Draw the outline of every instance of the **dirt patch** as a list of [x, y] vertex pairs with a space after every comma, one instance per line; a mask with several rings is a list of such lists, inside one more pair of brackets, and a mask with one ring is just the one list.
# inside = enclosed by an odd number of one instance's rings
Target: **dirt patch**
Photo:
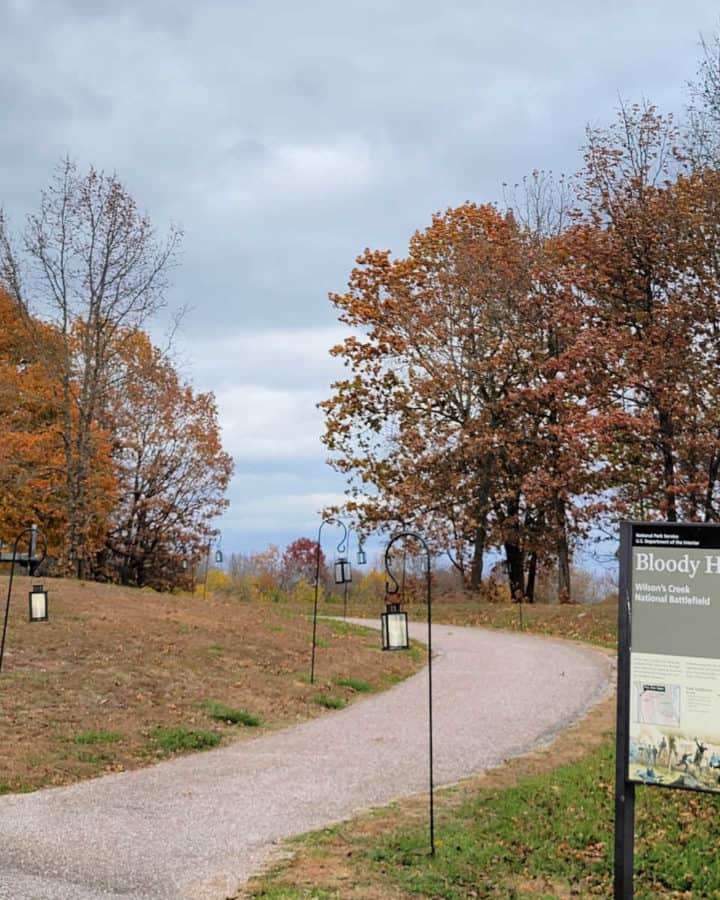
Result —
[[[173, 754], [157, 741], [158, 727], [194, 734], [218, 735], [224, 743], [242, 740], [330, 712], [318, 702], [325, 695], [348, 704], [364, 694], [336, 682], [346, 679], [366, 682], [371, 690], [381, 689], [405, 677], [422, 666], [421, 654], [382, 654], [377, 635], [340, 623], [318, 621], [315, 685], [309, 683], [312, 632], [311, 607], [273, 604], [250, 604], [222, 596], [167, 595], [70, 580], [44, 579], [49, 592], [50, 622], [34, 624], [27, 622], [27, 596], [31, 580], [15, 578], [0, 688], [0, 794], [65, 784], [104, 773], [138, 768]], [[211, 718], [207, 706], [212, 700], [260, 717], [262, 726], [250, 727]], [[7, 590], [7, 577], [0, 579], [3, 615]]]

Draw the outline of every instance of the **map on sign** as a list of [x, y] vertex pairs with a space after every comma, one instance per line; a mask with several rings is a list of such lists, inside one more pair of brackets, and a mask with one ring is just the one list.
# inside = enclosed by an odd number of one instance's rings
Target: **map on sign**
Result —
[[633, 705], [636, 711], [636, 719], [637, 723], [677, 727], [681, 724], [680, 709], [681, 689], [679, 685], [666, 685], [648, 684], [636, 681], [633, 685]]

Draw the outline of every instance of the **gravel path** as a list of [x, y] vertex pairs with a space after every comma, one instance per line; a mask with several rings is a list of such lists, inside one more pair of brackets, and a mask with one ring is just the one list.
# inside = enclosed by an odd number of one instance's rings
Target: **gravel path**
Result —
[[[0, 898], [6, 900], [178, 900], [185, 897], [218, 900], [230, 894], [268, 859], [279, 840], [347, 818], [359, 810], [427, 789], [427, 670], [384, 693], [364, 699], [347, 709], [274, 734], [137, 771], [108, 776], [74, 786], [0, 798]], [[448, 784], [497, 765], [558, 733], [608, 692], [612, 669], [607, 655], [562, 642], [529, 636], [433, 625], [433, 670], [436, 785]], [[411, 635], [423, 641], [427, 627], [412, 625]], [[322, 672], [321, 650], [316, 664]]]

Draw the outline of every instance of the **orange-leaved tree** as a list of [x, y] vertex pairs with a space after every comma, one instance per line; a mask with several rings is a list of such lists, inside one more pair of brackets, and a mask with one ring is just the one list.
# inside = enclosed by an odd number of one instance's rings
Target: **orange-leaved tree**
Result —
[[116, 467], [119, 497], [107, 534], [105, 546], [96, 564], [101, 573], [126, 583], [164, 588], [189, 583], [193, 564], [203, 555], [214, 532], [212, 522], [227, 506], [225, 495], [233, 467], [231, 456], [222, 449], [215, 399], [211, 393], [197, 393], [181, 381], [174, 367], [141, 331], [124, 335], [116, 366], [120, 389], [111, 391], [103, 421], [113, 436], [113, 457]]
[[[66, 158], [58, 165], [48, 188], [42, 192], [39, 211], [28, 216], [25, 229], [14, 241], [5, 221], [0, 214], [0, 279], [17, 304], [17, 308], [48, 378], [57, 386], [63, 447], [68, 550], [81, 577], [98, 544], [95, 517], [96, 487], [92, 483], [96, 473], [91, 460], [101, 452], [98, 423], [108, 399], [113, 363], [122, 345], [123, 336], [142, 326], [164, 302], [168, 269], [173, 265], [180, 235], [174, 228], [163, 242], [158, 240], [148, 217], [142, 214], [116, 175], [107, 175], [92, 168], [82, 176], [73, 162]], [[58, 338], [49, 345], [45, 340], [44, 324], [51, 323]]]
[[[68, 526], [66, 462], [63, 438], [63, 408], [60, 385], [49, 375], [43, 359], [60, 351], [60, 337], [52, 326], [35, 321], [32, 339], [29, 335], [16, 301], [0, 288], [0, 494], [0, 538], [7, 541], [33, 521], [41, 525], [52, 555], [61, 558]], [[91, 429], [87, 486], [87, 520], [89, 536], [97, 542], [104, 533], [107, 515], [114, 501], [115, 482], [109, 456], [108, 435], [95, 425]]]
[[584, 347], [589, 395], [596, 411], [595, 432], [597, 459], [614, 489], [615, 512], [640, 518], [659, 517], [667, 519], [718, 519], [718, 475], [720, 464], [720, 427], [718, 385], [720, 322], [720, 205], [717, 201], [720, 175], [712, 168], [690, 170], [679, 150], [680, 136], [671, 119], [646, 104], [622, 109], [614, 126], [590, 131], [581, 197], [586, 205], [585, 216], [566, 235], [566, 279], [582, 305], [586, 321]]
[[[31, 522], [41, 523], [54, 552], [65, 522], [59, 496], [63, 489], [62, 465], [63, 459], [59, 417], [55, 401], [55, 386], [48, 381], [44, 368], [38, 363], [14, 302], [10, 296], [0, 288], [0, 538], [8, 542]], [[49, 328], [46, 333], [46, 340], [53, 340]]]
[[[578, 478], [562, 493], [565, 508], [559, 509], [558, 482], [583, 459], [581, 442], [559, 438], [566, 424], [562, 414], [572, 403], [557, 360], [574, 325], [557, 311], [565, 292], [548, 274], [548, 257], [511, 213], [500, 213], [494, 206], [468, 204], [434, 216], [430, 227], [413, 235], [406, 259], [391, 260], [389, 252], [368, 250], [358, 258], [346, 294], [330, 296], [352, 334], [330, 352], [344, 359], [352, 375], [334, 384], [332, 397], [321, 404], [326, 416], [325, 443], [333, 453], [333, 465], [349, 475], [352, 498], [347, 506], [367, 524], [390, 523], [419, 528], [429, 536], [435, 549], [451, 549], [451, 557], [475, 590], [480, 585], [484, 551], [493, 544], [504, 548], [512, 594], [526, 594], [525, 562], [557, 551], [540, 536], [554, 522], [558, 534], [567, 535], [569, 506]], [[540, 478], [551, 445], [560, 470], [549, 480]]]

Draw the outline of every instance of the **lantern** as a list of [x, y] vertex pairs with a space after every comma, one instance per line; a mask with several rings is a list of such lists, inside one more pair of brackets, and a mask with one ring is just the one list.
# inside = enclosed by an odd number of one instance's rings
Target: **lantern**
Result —
[[399, 603], [386, 603], [386, 612], [381, 615], [382, 645], [382, 650], [404, 650], [409, 648], [408, 623], [407, 613], [401, 610]]
[[366, 554], [362, 546], [359, 546], [357, 553], [357, 565], [364, 565], [367, 563], [367, 559]]
[[352, 576], [350, 563], [346, 558], [342, 557], [334, 563], [334, 579], [336, 584], [341, 584], [350, 583], [352, 580]]
[[32, 589], [29, 594], [29, 622], [48, 621], [48, 595], [46, 590], [44, 590], [43, 585], [33, 585]]

